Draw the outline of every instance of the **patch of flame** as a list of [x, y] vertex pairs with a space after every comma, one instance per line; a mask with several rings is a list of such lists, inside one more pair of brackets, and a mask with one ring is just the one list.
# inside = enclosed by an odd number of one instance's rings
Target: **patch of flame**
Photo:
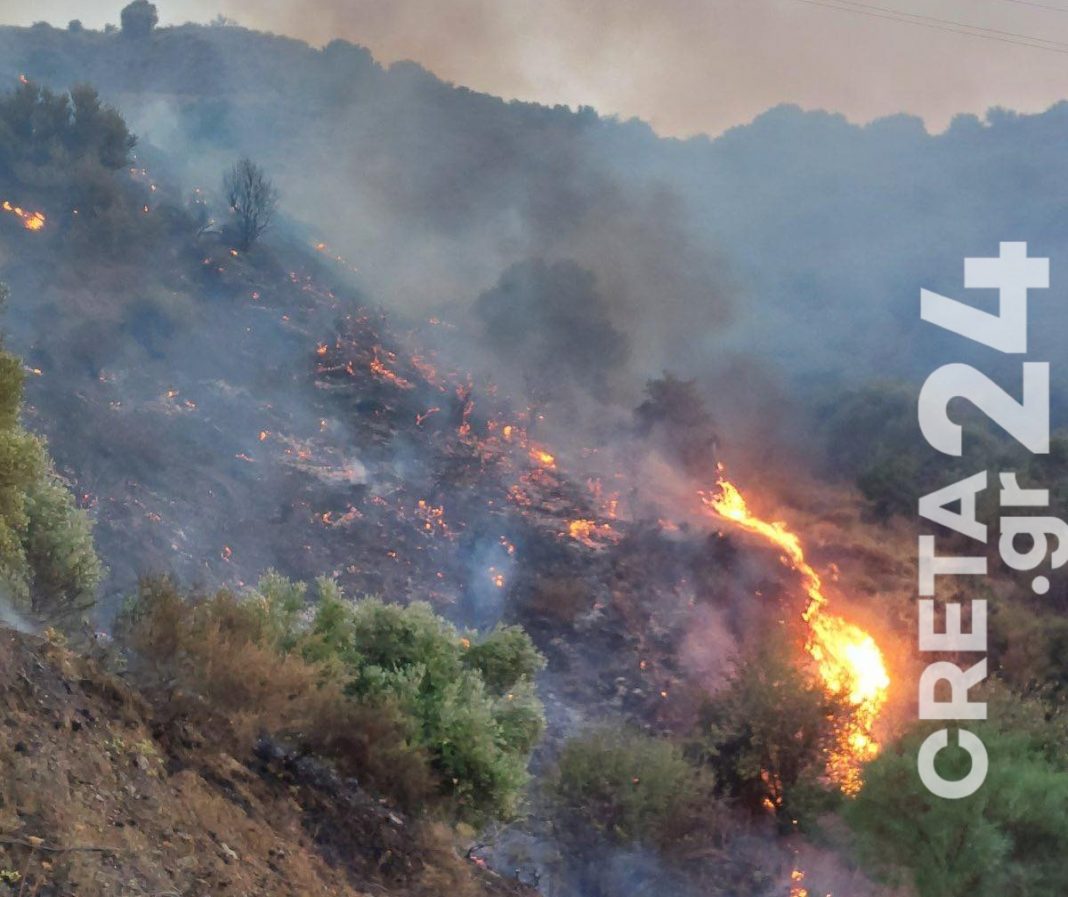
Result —
[[879, 746], [871, 733], [886, 701], [890, 680], [882, 653], [872, 636], [856, 625], [826, 611], [827, 602], [820, 577], [806, 560], [800, 538], [781, 522], [763, 520], [752, 513], [738, 488], [721, 475], [714, 493], [701, 493], [702, 502], [716, 514], [767, 540], [782, 551], [784, 560], [800, 574], [809, 601], [801, 617], [809, 627], [807, 650], [814, 662], [827, 694], [845, 697], [853, 708], [852, 716], [839, 737], [839, 743], [829, 759], [828, 772], [845, 794], [856, 794], [861, 786], [860, 765], [878, 755]]
[[37, 211], [27, 211], [5, 200], [0, 205], [0, 209], [19, 218], [22, 224], [25, 229], [34, 232], [41, 231], [45, 226], [47, 222], [47, 217], [43, 212]]

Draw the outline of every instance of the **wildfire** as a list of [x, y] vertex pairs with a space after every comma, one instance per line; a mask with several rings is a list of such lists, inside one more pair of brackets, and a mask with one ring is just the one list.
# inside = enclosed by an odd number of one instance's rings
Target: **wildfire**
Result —
[[40, 231], [44, 228], [47, 222], [46, 216], [43, 212], [37, 211], [27, 211], [5, 200], [0, 205], [0, 209], [19, 218], [22, 223], [23, 227], [27, 230], [35, 232]]
[[791, 874], [791, 886], [790, 897], [808, 897], [809, 891], [803, 884], [805, 877], [805, 873], [800, 870], [794, 870]]
[[768, 522], [754, 515], [736, 486], [720, 475], [715, 494], [701, 493], [703, 503], [716, 514], [769, 541], [782, 551], [784, 561], [800, 574], [809, 601], [801, 617], [810, 629], [806, 648], [815, 662], [820, 677], [828, 694], [845, 697], [853, 707], [852, 717], [839, 738], [839, 745], [829, 759], [829, 772], [844, 793], [855, 794], [861, 788], [860, 765], [878, 754], [879, 746], [872, 734], [875, 723], [886, 701], [890, 681], [882, 654], [872, 636], [859, 627], [826, 611], [827, 602], [820, 577], [806, 560], [799, 537], [780, 522]]
[[576, 519], [568, 522], [568, 533], [571, 538], [589, 548], [602, 548], [605, 542], [613, 542], [618, 541], [618, 536], [615, 530], [608, 524], [600, 524], [590, 519]]
[[556, 469], [556, 459], [554, 455], [539, 446], [533, 446], [529, 452], [530, 459], [543, 469], [552, 470]]

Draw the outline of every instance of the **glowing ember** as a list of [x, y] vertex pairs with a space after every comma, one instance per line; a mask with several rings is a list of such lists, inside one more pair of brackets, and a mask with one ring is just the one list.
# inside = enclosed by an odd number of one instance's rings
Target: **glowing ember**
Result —
[[595, 520], [585, 519], [577, 519], [568, 522], [568, 533], [571, 538], [590, 548], [601, 548], [605, 542], [613, 542], [618, 541], [618, 536], [615, 530], [608, 524], [599, 524]]
[[890, 681], [881, 651], [871, 635], [852, 623], [826, 612], [827, 598], [823, 595], [821, 578], [807, 562], [799, 538], [781, 522], [768, 522], [754, 515], [736, 486], [721, 476], [714, 494], [701, 493], [702, 501], [711, 511], [772, 543], [782, 551], [784, 560], [801, 575], [809, 602], [802, 616], [811, 632], [806, 647], [816, 664], [819, 675], [828, 694], [845, 697], [853, 707], [852, 717], [840, 735], [838, 746], [829, 759], [829, 773], [845, 794], [855, 794], [861, 788], [860, 765], [878, 755], [879, 747], [872, 734], [874, 725], [886, 701]]
[[794, 870], [791, 874], [791, 883], [790, 897], [808, 897], [809, 893], [808, 889], [803, 886], [805, 874], [802, 870]]
[[[369, 366], [372, 373], [380, 379], [390, 383], [399, 389], [408, 390], [413, 388], [414, 384], [399, 376], [392, 370], [387, 365], [381, 358], [379, 353], [380, 349], [376, 346], [373, 350], [373, 356]], [[395, 361], [395, 357], [393, 353], [385, 353], [389, 361]]]
[[530, 456], [531, 460], [542, 468], [551, 470], [556, 468], [556, 459], [554, 455], [537, 446], [530, 448]]
[[29, 212], [5, 200], [0, 205], [0, 209], [19, 218], [22, 224], [25, 229], [34, 232], [41, 231], [45, 226], [47, 222], [47, 218], [43, 212], [37, 211]]

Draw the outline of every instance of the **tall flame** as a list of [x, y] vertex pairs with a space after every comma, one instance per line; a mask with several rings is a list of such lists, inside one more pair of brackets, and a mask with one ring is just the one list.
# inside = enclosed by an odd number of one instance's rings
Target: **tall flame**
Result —
[[22, 223], [24, 228], [31, 231], [39, 231], [43, 229], [47, 220], [45, 214], [39, 211], [28, 212], [6, 200], [0, 203], [0, 209], [19, 218]]
[[702, 502], [714, 513], [769, 541], [782, 551], [784, 560], [801, 575], [808, 601], [802, 616], [810, 631], [806, 649], [815, 662], [818, 673], [828, 694], [845, 698], [852, 707], [852, 713], [828, 762], [829, 773], [845, 794], [855, 794], [861, 787], [860, 765], [878, 754], [879, 746], [873, 735], [874, 725], [886, 701], [890, 680], [881, 651], [872, 636], [856, 625], [827, 612], [821, 579], [806, 559], [799, 537], [780, 522], [765, 521], [752, 513], [738, 488], [721, 475], [714, 493], [701, 493]]

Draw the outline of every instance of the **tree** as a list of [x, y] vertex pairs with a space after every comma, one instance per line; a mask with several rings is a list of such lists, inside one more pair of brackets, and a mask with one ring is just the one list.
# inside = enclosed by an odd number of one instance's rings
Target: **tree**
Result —
[[598, 288], [594, 274], [573, 261], [528, 260], [513, 264], [503, 272], [496, 285], [479, 296], [473, 307], [491, 347], [541, 391], [552, 388], [544, 374], [547, 369], [554, 371], [553, 384], [561, 384], [567, 379], [599, 395], [609, 388], [611, 377], [627, 362], [630, 352], [627, 336], [613, 324], [611, 304]]
[[782, 826], [788, 829], [793, 821], [817, 815], [835, 801], [834, 791], [826, 783], [826, 758], [837, 742], [838, 727], [848, 710], [842, 702], [829, 696], [790, 661], [796, 650], [784, 635], [773, 631], [747, 656], [741, 659], [725, 687], [709, 699], [699, 724], [695, 746], [714, 770], [720, 791], [752, 809], [773, 807]]
[[157, 7], [146, 0], [135, 0], [123, 9], [121, 15], [122, 33], [128, 37], [140, 39], [147, 38], [157, 25], [159, 20]]
[[229, 207], [236, 217], [236, 225], [239, 248], [246, 252], [271, 225], [278, 208], [279, 194], [263, 169], [247, 158], [243, 158], [224, 176], [224, 189]]
[[[1068, 772], [1065, 767], [1063, 722], [1047, 707], [997, 688], [991, 694], [990, 720], [968, 726], [982, 739], [991, 760], [986, 781], [974, 795], [960, 800], [946, 800], [930, 794], [916, 772], [916, 754], [923, 739], [935, 726], [923, 723], [865, 768], [865, 788], [845, 809], [846, 818], [856, 833], [859, 856], [871, 870], [893, 884], [910, 879], [919, 897], [1020, 897], [1068, 894], [1068, 868], [1063, 859], [1068, 852]], [[942, 751], [935, 766], [945, 778], [958, 779], [968, 772], [971, 758], [951, 738], [951, 747]]]
[[707, 479], [714, 470], [718, 437], [715, 424], [695, 380], [681, 380], [666, 371], [661, 378], [648, 381], [645, 388], [646, 398], [634, 411], [635, 427], [643, 437], [656, 439], [695, 477]]

